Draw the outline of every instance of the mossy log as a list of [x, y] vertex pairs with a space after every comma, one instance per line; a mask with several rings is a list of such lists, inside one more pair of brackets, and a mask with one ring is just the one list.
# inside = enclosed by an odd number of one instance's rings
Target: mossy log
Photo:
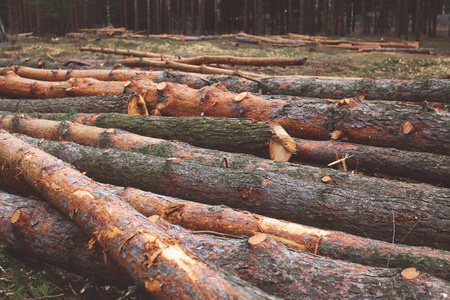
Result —
[[292, 158], [293, 161], [325, 166], [345, 157], [345, 155], [350, 156], [344, 161], [348, 170], [361, 171], [365, 174], [378, 176], [377, 175], [399, 176], [405, 178], [410, 178], [422, 182], [429, 183], [440, 186], [450, 187], [450, 156], [422, 152], [404, 151], [392, 148], [377, 147], [334, 141], [316, 141], [299, 139], [295, 139], [296, 143], [296, 152]]
[[291, 95], [296, 96], [340, 99], [352, 97], [362, 97], [368, 100], [388, 100], [418, 102], [428, 101], [429, 102], [439, 102], [450, 103], [450, 81], [443, 79], [401, 80], [378, 79], [360, 78], [353, 79], [337, 78], [331, 79], [323, 78], [305, 77], [299, 78], [277, 77], [260, 79], [263, 93], [272, 94]]
[[[2, 130], [0, 136], [0, 162], [3, 166], [1, 172], [7, 169], [22, 181], [35, 188], [47, 200], [53, 204], [76, 224], [97, 243], [105, 249], [108, 253], [133, 279], [136, 285], [145, 289], [160, 298], [170, 299], [214, 298], [241, 297], [245, 299], [268, 299], [272, 297], [253, 286], [237, 278], [212, 267], [189, 250], [181, 246], [169, 236], [159, 227], [114, 195], [102, 185], [94, 182], [67, 164], [27, 144]], [[154, 263], [157, 258], [158, 263]]]
[[[77, 115], [75, 120], [81, 123], [106, 128], [117, 128], [141, 135], [170, 140], [179, 140], [199, 147], [224, 151], [240, 153], [247, 153], [266, 158], [271, 158], [275, 160], [288, 160], [295, 148], [295, 142], [287, 134], [281, 135], [274, 131], [275, 124], [265, 122], [253, 123], [249, 120], [213, 117], [172, 117], [150, 116], [138, 116], [119, 114], [100, 114], [94, 115], [88, 114], [86, 115]], [[285, 155], [280, 155], [278, 151], [282, 151], [287, 152]]]
[[0, 243], [7, 245], [7, 250], [18, 256], [23, 256], [41, 263], [48, 263], [104, 284], [113, 284], [118, 286], [125, 287], [133, 284], [131, 278], [113, 261], [106, 259], [102, 248], [98, 245], [89, 246], [89, 239], [77, 226], [44, 200], [35, 200], [7, 193], [0, 191]]
[[153, 98], [148, 101], [148, 110], [158, 115], [173, 116], [214, 116], [251, 119], [255, 122], [266, 121], [273, 121], [281, 125], [290, 136], [318, 140], [336, 139], [375, 146], [390, 147], [407, 150], [439, 153], [446, 154], [450, 153], [450, 115], [443, 111], [431, 109], [425, 109], [421, 106], [379, 102], [375, 103], [351, 98], [335, 102], [321, 99], [307, 99], [299, 101], [269, 99], [246, 92], [238, 94], [229, 91], [220, 83], [197, 90], [182, 85], [166, 82], [158, 84], [158, 99], [155, 107]]
[[[155, 214], [149, 218], [170, 236], [178, 241], [181, 245], [190, 250], [203, 259], [258, 286], [266, 292], [287, 299], [298, 299], [299, 295], [307, 297], [313, 294], [319, 297], [347, 297], [355, 292], [350, 283], [364, 282], [364, 286], [356, 285], [369, 295], [373, 294], [375, 289], [380, 296], [394, 293], [398, 296], [406, 297], [410, 296], [435, 297], [447, 290], [447, 283], [422, 272], [419, 277], [414, 279], [414, 284], [400, 275], [401, 269], [385, 269], [361, 266], [319, 257], [285, 247], [262, 233], [248, 239], [214, 236], [212, 232], [192, 232], [164, 221]], [[58, 212], [41, 201], [29, 200], [15, 196], [8, 196], [20, 199], [19, 203], [2, 202], [0, 206], [0, 222], [4, 220], [8, 223], [11, 215], [14, 225], [1, 227], [2, 232], [16, 240], [15, 235], [20, 234], [20, 238], [29, 242], [28, 246], [20, 250], [32, 256], [36, 251], [33, 247], [50, 249], [55, 246], [65, 248], [69, 255], [53, 254], [51, 258], [41, 254], [41, 260], [62, 258], [63, 261], [75, 250], [88, 253], [81, 262], [85, 269], [93, 266], [85, 266], [92, 260], [86, 245], [75, 243], [67, 250], [66, 244], [78, 236], [83, 237], [87, 245], [87, 237], [67, 219], [62, 216]], [[40, 238], [47, 235], [47, 230], [43, 230], [45, 226], [58, 229], [59, 237], [53, 240]], [[120, 270], [112, 268], [112, 273], [104, 276], [113, 280], [121, 277]], [[339, 287], [344, 281], [347, 287], [336, 290], [330, 283], [331, 279]], [[88, 272], [88, 278], [92, 276], [105, 268]], [[386, 290], [385, 285], [394, 285], [393, 290]], [[3, 213], [5, 205], [10, 205], [10, 209]], [[289, 259], [290, 263], [286, 263], [285, 259]], [[35, 229], [33, 222], [38, 224]], [[325, 271], [328, 275], [322, 276]], [[95, 259], [101, 263], [100, 258]], [[5, 193], [0, 193], [0, 197]]]
[[0, 110], [16, 113], [84, 113], [115, 112], [125, 114], [130, 111], [128, 106], [132, 104], [133, 97], [137, 96], [130, 93], [125, 94], [102, 96], [65, 97], [63, 98], [37, 99], [4, 99], [0, 98]]
[[392, 231], [395, 225], [395, 241], [411, 245], [421, 245], [449, 250], [450, 238], [447, 228], [450, 214], [448, 202], [448, 189], [422, 184], [414, 184], [360, 177], [357, 184], [341, 184], [338, 177], [330, 176], [328, 183], [321, 183], [295, 179], [281, 174], [259, 170], [239, 170], [223, 167], [211, 167], [186, 160], [174, 158], [163, 158], [125, 151], [96, 149], [72, 143], [61, 143], [34, 139], [24, 136], [20, 137], [26, 141], [53, 155], [74, 165], [80, 170], [99, 181], [124, 186], [132, 186], [156, 193], [209, 204], [218, 205], [222, 204], [275, 218], [326, 229], [336, 230], [380, 240], [392, 241]]

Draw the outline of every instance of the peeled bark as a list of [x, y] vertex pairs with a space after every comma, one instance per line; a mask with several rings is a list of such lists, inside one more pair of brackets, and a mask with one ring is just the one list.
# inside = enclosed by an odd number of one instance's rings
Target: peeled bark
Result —
[[[86, 124], [106, 128], [117, 128], [141, 135], [170, 140], [179, 140], [199, 147], [231, 152], [236, 152], [252, 154], [258, 156], [277, 160], [281, 160], [274, 152], [280, 147], [293, 151], [295, 147], [295, 142], [287, 135], [276, 134], [269, 123], [252, 123], [248, 120], [224, 118], [204, 117], [182, 117], [136, 116], [116, 114], [99, 114], [94, 116], [88, 114], [86, 115], [76, 115], [76, 121]], [[282, 146], [283, 142], [286, 144], [285, 148]]]
[[263, 93], [272, 94], [291, 95], [295, 96], [339, 99], [362, 96], [368, 100], [383, 100], [421, 102], [425, 101], [450, 103], [450, 81], [443, 79], [403, 80], [375, 79], [362, 78], [354, 79], [339, 78], [332, 79], [309, 77], [296, 78], [278, 77], [260, 79]]
[[89, 245], [89, 238], [74, 224], [52, 206], [44, 201], [34, 200], [10, 194], [0, 191], [0, 243], [5, 244], [8, 250], [17, 255], [23, 255], [34, 260], [51, 264], [104, 284], [112, 284], [125, 287], [132, 284], [132, 280], [119, 267], [115, 262], [106, 259], [105, 254], [97, 244], [92, 249]]
[[97, 96], [71, 97], [44, 99], [0, 99], [0, 110], [3, 111], [27, 113], [56, 113], [79, 112], [92, 113], [109, 112], [126, 113], [132, 108], [133, 98], [138, 96], [131, 94], [121, 94], [119, 95]]
[[5, 132], [0, 132], [0, 163], [7, 169], [40, 192], [44, 198], [51, 202], [98, 243], [102, 246], [117, 263], [125, 269], [139, 287], [143, 287], [157, 297], [168, 299], [184, 299], [221, 297], [264, 298], [271, 298], [252, 286], [211, 267], [190, 251], [181, 246], [156, 225], [144, 217], [119, 198], [111, 194], [109, 190], [57, 159], [25, 143]]
[[450, 187], [450, 157], [445, 155], [440, 155], [422, 152], [404, 151], [391, 148], [374, 147], [357, 144], [346, 143], [335, 141], [318, 141], [295, 139], [297, 147], [297, 151], [292, 158], [293, 161], [321, 165], [325, 166], [336, 161], [336, 153], [340, 159], [347, 154], [352, 156], [345, 160], [348, 170], [362, 171], [366, 174], [371, 175], [373, 174], [380, 175], [400, 176], [406, 178], [411, 178], [423, 182]]
[[[200, 115], [239, 118], [248, 118], [255, 122], [268, 121], [273, 121], [281, 125], [290, 136], [308, 139], [328, 139], [333, 132], [340, 131], [338, 138], [346, 141], [382, 147], [393, 147], [406, 150], [431, 152], [446, 154], [450, 153], [450, 115], [445, 112], [425, 109], [421, 106], [409, 105], [400, 105], [380, 102], [372, 103], [365, 101], [352, 99], [336, 102], [314, 99], [295, 101], [268, 99], [247, 92], [239, 94], [230, 92], [221, 85], [217, 84], [199, 90], [195, 90], [185, 86], [167, 82], [158, 84], [158, 99], [154, 113], [169, 116], [196, 116]], [[148, 109], [152, 110], [153, 102], [148, 102]]]
[[[446, 230], [450, 214], [448, 202], [448, 189], [421, 184], [410, 184], [364, 177], [355, 178], [352, 183], [341, 183], [343, 178], [332, 175], [329, 183], [321, 183], [295, 179], [281, 174], [259, 170], [238, 170], [229, 168], [210, 167], [190, 161], [174, 158], [162, 158], [125, 151], [111, 150], [106, 151], [69, 143], [58, 143], [47, 141], [33, 141], [24, 136], [23, 139], [52, 154], [72, 164], [92, 177], [102, 182], [125, 186], [132, 186], [164, 195], [215, 205], [221, 204], [284, 220], [327, 229], [338, 230], [357, 235], [363, 235], [377, 240], [391, 241], [393, 227], [395, 222], [395, 241], [413, 245], [421, 245], [447, 249], [450, 244], [450, 236]], [[351, 174], [345, 175], [351, 178]]]
[[[335, 287], [329, 288], [331, 278], [339, 285], [344, 281], [348, 287], [350, 282], [364, 280], [364, 290], [380, 289], [380, 293], [387, 294], [386, 287], [380, 287], [380, 283], [387, 284], [395, 281], [395, 288], [402, 291], [396, 293], [400, 296], [414, 295], [418, 296], [425, 292], [421, 289], [425, 288], [430, 298], [446, 290], [446, 283], [423, 273], [420, 278], [414, 281], [413, 287], [407, 288], [398, 288], [402, 286], [408, 287], [408, 282], [400, 276], [398, 269], [384, 269], [358, 266], [354, 264], [339, 262], [286, 248], [263, 234], [255, 235], [248, 239], [216, 237], [210, 232], [192, 232], [166, 222], [154, 214], [150, 219], [181, 244], [209, 262], [220, 266], [232, 274], [237, 274], [259, 286], [267, 292], [288, 299], [297, 299], [300, 295], [309, 296], [313, 293], [317, 296], [325, 297], [330, 295], [342, 297], [348, 296], [351, 292], [346, 288], [339, 289], [337, 295]], [[89, 268], [86, 263], [91, 261], [92, 256], [87, 248], [87, 237], [84, 243], [72, 243], [68, 251], [65, 242], [70, 241], [76, 237], [84, 237], [83, 233], [68, 220], [61, 216], [58, 212], [42, 202], [9, 195], [7, 199], [19, 199], [20, 204], [5, 200], [0, 206], [0, 222], [4, 220], [8, 223], [10, 216], [16, 220], [12, 226], [1, 226], [4, 234], [16, 239], [15, 234], [20, 233], [22, 238], [29, 242], [29, 247], [20, 250], [32, 256], [36, 251], [32, 246], [48, 249], [52, 247], [63, 248], [71, 254], [75, 251], [86, 252], [86, 257], [80, 262], [84, 263], [81, 268]], [[48, 230], [43, 230], [43, 224], [58, 229], [58, 238], [52, 240], [40, 237], [48, 235]], [[67, 255], [53, 253], [52, 258], [41, 254], [42, 260], [60, 258], [67, 261]], [[291, 259], [291, 263], [296, 272], [288, 271], [280, 273], [280, 269], [285, 270], [289, 265], [282, 261], [287, 258]], [[381, 275], [381, 271], [393, 274], [395, 278], [387, 276], [383, 277], [377, 276], [366, 278], [375, 274]], [[4, 212], [5, 205], [14, 208], [20, 205], [27, 207], [19, 207], [13, 214], [12, 210]], [[115, 279], [115, 273], [104, 275], [112, 280], [120, 278], [120, 272]], [[433, 282], [432, 288], [424, 286], [425, 278], [427, 283]], [[100, 270], [104, 270], [101, 260], [97, 259]], [[95, 269], [88, 273], [91, 277], [99, 271]], [[308, 262], [299, 268], [297, 261]], [[327, 276], [323, 276], [323, 272], [332, 273]], [[339, 273], [345, 274], [344, 277], [337, 277]], [[34, 221], [39, 226], [30, 226]], [[112, 272], [119, 272], [117, 269], [111, 268]], [[0, 192], [0, 197], [6, 194]], [[275, 260], [277, 267], [273, 268]], [[267, 280], [270, 278], [278, 280]]]

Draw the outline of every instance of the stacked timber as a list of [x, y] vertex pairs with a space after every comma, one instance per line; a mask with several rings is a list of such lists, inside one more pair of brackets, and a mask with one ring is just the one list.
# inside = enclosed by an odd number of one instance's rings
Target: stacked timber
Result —
[[[101, 282], [122, 286], [133, 284], [156, 297], [165, 299], [244, 298], [253, 299], [344, 298], [400, 297], [436, 299], [450, 293], [450, 231], [449, 227], [450, 117], [444, 101], [430, 89], [421, 89], [422, 95], [410, 95], [408, 101], [429, 101], [418, 104], [394, 101], [366, 100], [356, 95], [337, 100], [284, 96], [263, 96], [243, 87], [259, 88], [268, 81], [213, 75], [121, 70], [38, 70], [25, 67], [13, 67], [0, 76], [0, 94], [9, 99], [0, 99], [0, 187], [0, 239], [9, 249]], [[229, 91], [225, 83], [215, 83], [218, 78], [241, 84], [241, 90]], [[47, 229], [58, 227], [57, 235]], [[74, 265], [68, 257], [76, 258]]]

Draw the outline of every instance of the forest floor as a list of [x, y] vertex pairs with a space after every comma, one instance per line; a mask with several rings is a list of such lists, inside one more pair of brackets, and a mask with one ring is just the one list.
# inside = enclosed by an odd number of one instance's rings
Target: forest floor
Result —
[[[11, 59], [8, 65], [13, 65], [16, 59], [51, 57], [58, 62], [64, 62], [69, 59], [85, 61], [96, 60], [113, 62], [122, 56], [85, 52], [81, 52], [78, 48], [85, 46], [127, 49], [188, 57], [203, 55], [228, 55], [262, 57], [307, 57], [307, 62], [304, 66], [274, 67], [240, 67], [240, 69], [269, 75], [301, 75], [324, 76], [361, 77], [399, 79], [426, 79], [431, 78], [450, 79], [450, 38], [447, 31], [442, 31], [436, 39], [424, 37], [420, 43], [420, 48], [432, 48], [436, 55], [397, 53], [358, 53], [354, 50], [347, 50], [318, 46], [296, 47], [281, 47], [268, 44], [257, 45], [241, 43], [237, 46], [230, 45], [235, 41], [233, 37], [207, 41], [191, 42], [151, 37], [111, 37], [104, 35], [91, 35], [87, 34], [77, 38], [59, 37], [12, 37], [10, 44], [0, 44], [0, 60]], [[89, 287], [85, 293], [79, 293], [87, 283], [84, 279], [63, 271], [47, 266], [28, 265], [9, 256], [0, 245], [0, 298], [15, 299], [31, 297], [61, 296], [54, 298], [75, 299], [99, 299], [100, 292], [105, 299], [142, 299], [142, 295], [110, 287]], [[358, 36], [344, 37], [348, 39], [376, 42], [383, 38], [385, 42], [397, 42], [401, 40], [390, 36], [372, 35], [366, 37]]]
[[[230, 45], [236, 40], [232, 37], [221, 39], [195, 42], [149, 37], [111, 37], [104, 35], [85, 35], [74, 38], [63, 37], [57, 38], [53, 37], [39, 38], [33, 36], [12, 38], [12, 43], [8, 45], [0, 45], [0, 58], [38, 58], [49, 56], [62, 63], [68, 59], [89, 60], [96, 59], [112, 61], [122, 58], [120, 56], [97, 53], [81, 52], [78, 48], [85, 46], [126, 49], [189, 57], [201, 55], [229, 55], [259, 57], [287, 57], [308, 58], [307, 62], [304, 66], [274, 67], [237, 67], [240, 69], [270, 75], [298, 75], [360, 77], [400, 79], [450, 78], [450, 38], [447, 31], [440, 31], [438, 38], [432, 39], [424, 36], [420, 43], [420, 48], [431, 48], [436, 55], [413, 54], [403, 53], [359, 53], [354, 50], [346, 50], [321, 46], [285, 47], [275, 46], [265, 43], [258, 45], [241, 43], [237, 46]], [[345, 39], [358, 40], [366, 42], [377, 42], [382, 39], [386, 42], [398, 42], [402, 39], [378, 35], [371, 35], [366, 37], [356, 36], [345, 37]]]

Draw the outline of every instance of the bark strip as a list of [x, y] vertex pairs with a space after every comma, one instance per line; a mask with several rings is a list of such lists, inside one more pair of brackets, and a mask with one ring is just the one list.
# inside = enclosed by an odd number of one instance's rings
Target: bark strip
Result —
[[114, 195], [102, 185], [96, 183], [67, 164], [27, 144], [3, 131], [0, 135], [0, 163], [37, 190], [67, 216], [72, 220], [99, 244], [106, 249], [111, 257], [128, 272], [138, 286], [143, 287], [156, 296], [167, 299], [184, 299], [222, 297], [240, 297], [248, 299], [261, 298], [266, 300], [270, 297], [247, 283], [234, 277], [228, 276], [216, 269], [212, 268], [194, 254], [169, 237], [163, 230], [137, 212], [130, 206]]
[[[356, 178], [350, 184], [336, 176], [331, 176], [331, 181], [327, 183], [312, 182], [307, 180], [297, 180], [281, 174], [259, 170], [239, 170], [223, 167], [210, 167], [190, 161], [174, 158], [162, 158], [125, 151], [113, 150], [106, 151], [74, 144], [32, 140], [24, 136], [22, 138], [57, 157], [75, 165], [78, 169], [87, 172], [88, 176], [103, 182], [124, 186], [131, 186], [156, 193], [214, 205], [222, 204], [279, 219], [322, 228], [336, 230], [380, 240], [391, 241], [393, 227], [395, 222], [395, 241], [411, 245], [421, 245], [449, 250], [450, 238], [447, 216], [450, 216], [448, 201], [448, 189], [422, 184], [410, 184], [364, 177]], [[342, 174], [349, 179], [352, 174]]]

